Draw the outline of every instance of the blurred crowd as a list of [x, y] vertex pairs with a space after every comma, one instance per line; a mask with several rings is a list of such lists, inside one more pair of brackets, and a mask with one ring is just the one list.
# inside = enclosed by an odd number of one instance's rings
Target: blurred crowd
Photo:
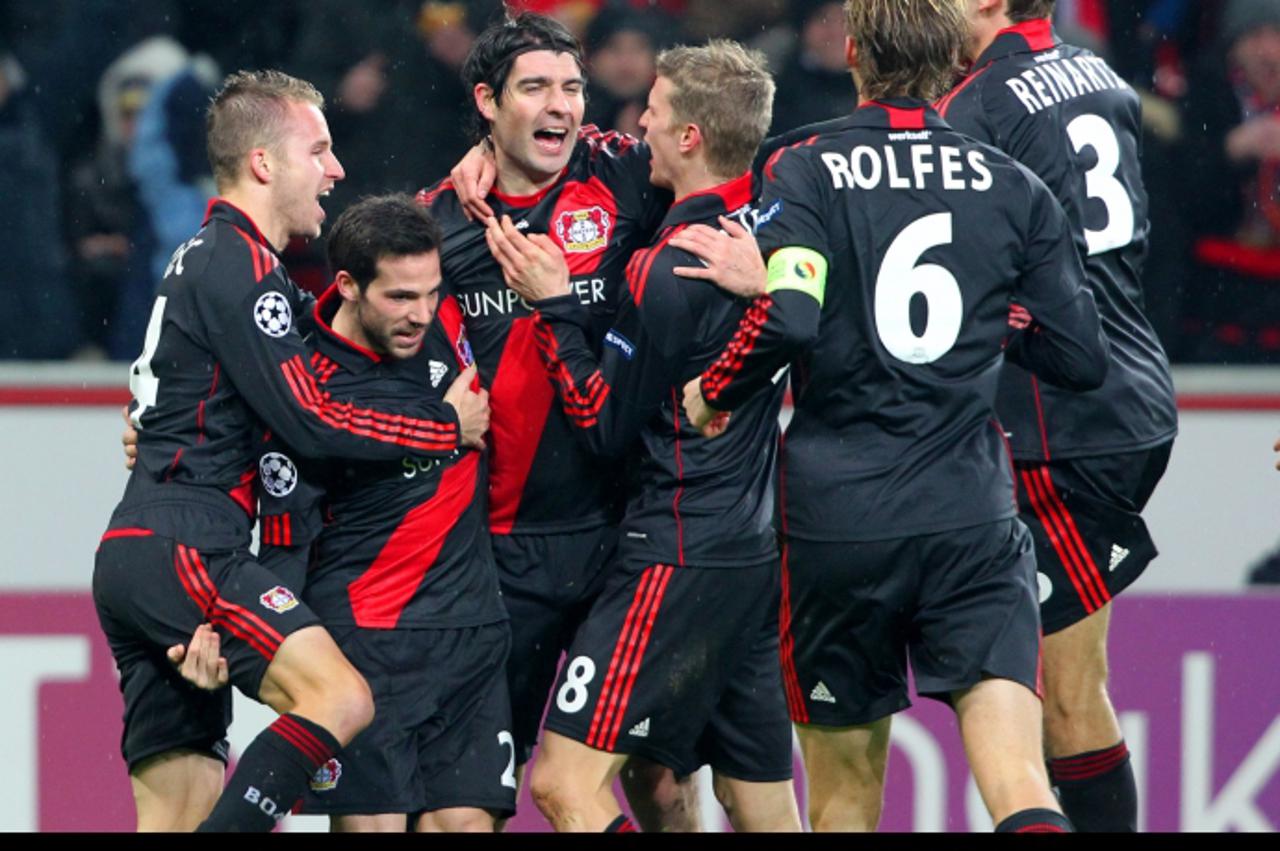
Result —
[[[133, 359], [140, 350], [152, 294], [172, 249], [200, 226], [213, 186], [203, 146], [203, 107], [225, 73], [242, 68], [275, 67], [314, 82], [326, 96], [335, 149], [349, 174], [329, 202], [331, 216], [364, 193], [421, 188], [444, 175], [470, 145], [471, 107], [458, 73], [476, 34], [502, 12], [502, 0], [367, 0], [358, 4], [343, 0], [0, 0], [0, 349], [0, 359]], [[1175, 361], [1206, 363], [1280, 362], [1280, 0], [1058, 0], [1056, 27], [1064, 38], [1101, 53], [1142, 95], [1145, 105], [1145, 165], [1154, 228], [1145, 287], [1150, 314]], [[857, 99], [844, 63], [841, 2], [826, 0], [508, 0], [507, 6], [555, 14], [583, 39], [589, 62], [587, 121], [636, 134], [659, 49], [723, 35], [748, 42], [768, 54], [777, 78], [774, 131], [848, 113]], [[327, 281], [319, 245], [291, 244], [284, 259], [301, 285], [316, 291]]]

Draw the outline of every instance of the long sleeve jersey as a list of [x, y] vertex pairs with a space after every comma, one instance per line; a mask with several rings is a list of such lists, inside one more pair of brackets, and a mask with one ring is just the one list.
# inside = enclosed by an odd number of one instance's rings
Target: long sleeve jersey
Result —
[[131, 367], [131, 419], [139, 431], [138, 460], [111, 524], [135, 523], [197, 546], [227, 548], [246, 546], [254, 515], [253, 482], [258, 466], [258, 443], [268, 429], [305, 456], [329, 455], [392, 460], [407, 454], [448, 458], [458, 446], [457, 412], [437, 398], [405, 399], [393, 407], [376, 406], [356, 395], [335, 395], [320, 386], [297, 324], [313, 303], [291, 281], [273, 249], [249, 217], [226, 201], [212, 200], [204, 227], [175, 252], [159, 288], [146, 333], [143, 353]]
[[647, 562], [708, 567], [736, 567], [756, 564], [775, 555], [773, 474], [777, 450], [777, 418], [786, 384], [776, 375], [768, 393], [758, 393], [734, 411], [725, 435], [709, 441], [690, 425], [682, 410], [683, 385], [701, 372], [732, 337], [748, 305], [709, 284], [676, 276], [673, 268], [698, 264], [697, 258], [668, 244], [680, 231], [696, 222], [716, 226], [719, 215], [730, 215], [751, 226], [751, 175], [745, 174], [732, 181], [681, 199], [668, 212], [653, 244], [634, 255], [626, 270], [627, 283], [614, 325], [605, 333], [603, 351], [598, 357], [589, 342], [590, 315], [572, 295], [537, 302], [536, 333], [540, 352], [556, 387], [560, 405], [579, 441], [595, 455], [620, 455], [640, 437], [638, 476], [622, 522], [624, 555]]
[[703, 395], [716, 408], [733, 411], [769, 382], [778, 368], [793, 359], [795, 414], [787, 430], [783, 460], [786, 533], [810, 540], [874, 540], [943, 531], [1011, 517], [1015, 513], [1010, 458], [993, 408], [1003, 354], [1064, 387], [1097, 387], [1106, 375], [1108, 348], [1060, 207], [1040, 180], [1005, 154], [956, 133], [924, 102], [899, 99], [863, 105], [836, 133], [808, 138], [770, 158], [758, 222], [758, 240], [769, 262], [769, 291], [749, 309], [729, 347], [702, 376]]

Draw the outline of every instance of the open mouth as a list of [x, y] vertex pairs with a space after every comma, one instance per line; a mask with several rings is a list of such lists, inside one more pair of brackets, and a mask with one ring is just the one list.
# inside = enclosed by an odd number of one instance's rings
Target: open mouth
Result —
[[563, 151], [568, 135], [568, 128], [542, 128], [534, 131], [533, 135], [538, 148], [547, 154], [558, 154]]

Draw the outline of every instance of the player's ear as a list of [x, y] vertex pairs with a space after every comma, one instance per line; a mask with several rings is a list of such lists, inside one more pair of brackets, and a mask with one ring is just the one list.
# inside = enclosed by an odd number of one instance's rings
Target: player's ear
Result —
[[270, 152], [264, 147], [251, 149], [248, 155], [250, 174], [255, 181], [261, 184], [271, 183], [272, 163]]
[[681, 153], [687, 153], [693, 150], [701, 143], [705, 142], [705, 138], [702, 133], [700, 127], [696, 124], [685, 124], [685, 126], [681, 133], [678, 147]]
[[846, 63], [849, 69], [854, 70], [858, 69], [858, 61], [857, 46], [851, 37], [845, 36], [844, 51]]
[[493, 121], [496, 113], [496, 104], [492, 87], [485, 83], [478, 83], [474, 86], [473, 93], [476, 108], [487, 121]]
[[355, 303], [360, 299], [360, 290], [357, 282], [346, 270], [339, 270], [336, 275], [334, 283], [337, 287], [339, 293], [344, 301]]

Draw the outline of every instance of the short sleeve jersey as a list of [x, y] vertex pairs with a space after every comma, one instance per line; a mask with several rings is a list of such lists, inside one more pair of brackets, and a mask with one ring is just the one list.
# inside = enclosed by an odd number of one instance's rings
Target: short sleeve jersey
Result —
[[[303, 593], [304, 600], [328, 625], [353, 625], [370, 629], [411, 628], [460, 628], [505, 620], [488, 536], [483, 454], [470, 448], [441, 459], [408, 455], [388, 461], [304, 460], [295, 463], [287, 446], [273, 440], [259, 459], [261, 541], [268, 564], [273, 547], [304, 547], [315, 538]], [[442, 301], [418, 354], [406, 360], [382, 357], [337, 334], [330, 323], [341, 299], [332, 286], [316, 304], [313, 363], [322, 389], [337, 393], [349, 388], [390, 404], [405, 398], [441, 398], [452, 382], [471, 360], [458, 306], [450, 298]]]
[[[161, 281], [146, 333], [144, 351], [131, 368], [131, 419], [139, 429], [138, 462], [111, 523], [131, 522], [209, 549], [246, 546], [254, 514], [253, 487], [261, 438], [268, 428], [304, 455], [396, 460], [407, 454], [450, 456], [458, 444], [457, 414], [439, 399], [405, 398], [390, 407], [371, 404], [357, 393], [335, 394], [320, 387], [298, 325], [309, 315], [312, 301], [293, 284], [272, 247], [247, 215], [223, 199], [212, 200], [204, 227], [175, 252]], [[199, 517], [180, 506], [201, 506]]]
[[775, 556], [773, 479], [778, 441], [778, 416], [785, 388], [785, 375], [776, 375], [767, 392], [758, 393], [733, 413], [726, 433], [708, 441], [689, 422], [682, 409], [684, 384], [701, 373], [732, 337], [749, 305], [708, 283], [676, 276], [674, 267], [697, 265], [696, 257], [669, 244], [683, 229], [697, 223], [718, 227], [718, 216], [732, 216], [748, 227], [753, 220], [751, 175], [684, 197], [670, 208], [652, 245], [636, 253], [627, 268], [627, 284], [615, 322], [605, 335], [602, 353], [597, 358], [588, 342], [589, 313], [571, 296], [537, 302], [538, 343], [558, 390], [559, 402], [579, 438], [595, 453], [618, 454], [640, 437], [642, 448], [636, 463], [637, 478], [621, 526], [623, 555], [648, 563], [710, 567], [747, 567]]
[[[418, 194], [446, 230], [441, 257], [445, 282], [462, 309], [482, 381], [489, 390], [491, 411], [490, 525], [493, 533], [559, 533], [598, 527], [617, 521], [621, 489], [619, 469], [594, 458], [573, 438], [571, 426], [557, 407], [534, 343], [532, 308], [505, 284], [501, 270], [487, 248], [483, 225], [467, 220], [448, 180]], [[524, 233], [545, 233], [565, 252], [574, 294], [592, 315], [590, 340], [597, 348], [616, 313], [625, 265], [634, 251], [648, 243], [671, 198], [649, 184], [649, 148], [628, 136], [584, 126], [563, 176], [534, 196], [513, 197], [494, 192], [487, 199], [498, 217], [507, 214]]]
[[[783, 467], [785, 532], [809, 540], [874, 540], [944, 531], [1010, 517], [1016, 513], [1009, 455], [993, 407], [1004, 348], [1074, 384], [1096, 382], [1105, 368], [1105, 341], [1059, 206], [1039, 179], [1004, 154], [959, 135], [921, 101], [899, 99], [866, 104], [844, 122], [844, 131], [809, 138], [771, 158], [760, 203], [758, 239], [766, 257], [787, 246], [805, 249], [794, 275], [816, 280], [815, 264], [829, 263], [823, 299], [781, 288], [761, 298], [727, 351], [701, 377], [704, 394], [714, 407], [733, 411], [776, 366], [769, 353], [781, 350], [796, 306], [813, 311], [812, 330], [792, 369], [795, 412], [786, 434]], [[1010, 326], [1010, 305], [1015, 299], [1036, 317], [1038, 326], [1016, 333]]]
[[1113, 353], [1105, 385], [1080, 395], [1046, 385], [1012, 364], [1002, 378], [997, 407], [1018, 459], [1041, 461], [1140, 450], [1167, 441], [1177, 432], [1177, 411], [1167, 357], [1144, 312], [1142, 273], [1149, 231], [1147, 198], [1140, 169], [1141, 120], [1139, 96], [1100, 57], [1056, 39], [1047, 20], [1032, 20], [1001, 31], [958, 86], [936, 106], [953, 128], [1004, 151], [1034, 171], [1052, 191], [1067, 214]]

